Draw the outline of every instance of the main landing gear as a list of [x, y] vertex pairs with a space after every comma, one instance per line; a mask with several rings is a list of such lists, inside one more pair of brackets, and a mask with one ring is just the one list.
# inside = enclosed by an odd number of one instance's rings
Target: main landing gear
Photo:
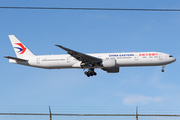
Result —
[[89, 77], [95, 75], [96, 77], [97, 74], [94, 70], [94, 68], [93, 68], [89, 69], [89, 70], [84, 72], [85, 76], [86, 74], [88, 78]]

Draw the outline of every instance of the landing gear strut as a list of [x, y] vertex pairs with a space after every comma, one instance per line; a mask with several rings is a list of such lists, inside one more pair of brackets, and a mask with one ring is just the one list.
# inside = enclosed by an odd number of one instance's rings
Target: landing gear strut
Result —
[[162, 68], [161, 72], [165, 72], [164, 71], [165, 66], [162, 66]]
[[84, 72], [85, 75], [87, 75], [87, 77], [94, 76], [92, 75], [97, 75], [97, 74], [94, 70], [94, 68], [90, 68], [89, 70]]

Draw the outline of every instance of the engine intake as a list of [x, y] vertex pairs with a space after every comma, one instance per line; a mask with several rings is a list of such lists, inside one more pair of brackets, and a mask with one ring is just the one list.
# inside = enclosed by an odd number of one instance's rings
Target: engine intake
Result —
[[106, 68], [115, 68], [116, 66], [116, 60], [114, 59], [103, 59], [102, 64], [103, 67]]

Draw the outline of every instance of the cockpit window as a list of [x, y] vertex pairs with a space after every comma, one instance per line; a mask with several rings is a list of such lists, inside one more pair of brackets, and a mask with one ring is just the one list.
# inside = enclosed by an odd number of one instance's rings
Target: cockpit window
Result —
[[171, 55], [169, 55], [169, 57], [174, 57]]

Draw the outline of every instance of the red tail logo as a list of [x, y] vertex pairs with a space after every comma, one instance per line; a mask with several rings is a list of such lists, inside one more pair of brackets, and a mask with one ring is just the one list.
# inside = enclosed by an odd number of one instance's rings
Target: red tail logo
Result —
[[23, 45], [22, 43], [14, 43], [16, 44], [20, 46], [21, 47], [13, 47], [20, 50], [17, 52], [20, 54], [23, 54], [26, 50], [26, 49]]

